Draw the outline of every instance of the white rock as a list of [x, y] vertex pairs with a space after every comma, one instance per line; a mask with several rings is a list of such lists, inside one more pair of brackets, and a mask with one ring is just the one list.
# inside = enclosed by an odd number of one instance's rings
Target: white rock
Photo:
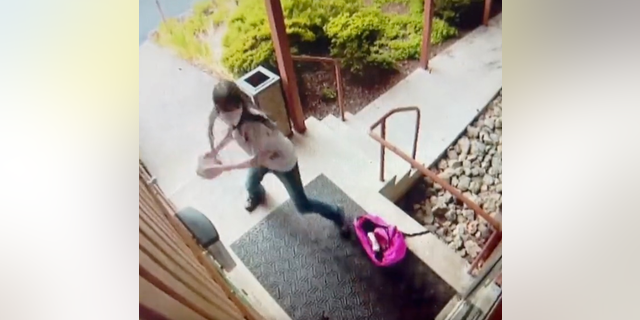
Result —
[[465, 155], [468, 154], [470, 147], [470, 142], [467, 136], [463, 136], [458, 140], [457, 145], [459, 146], [461, 155]]
[[459, 177], [458, 181], [457, 186], [458, 189], [463, 192], [469, 189], [469, 188], [471, 181], [469, 177], [464, 175], [460, 177]]
[[480, 130], [479, 129], [479, 128], [472, 126], [468, 126], [467, 129], [466, 133], [467, 137], [472, 138], [477, 138]]
[[490, 175], [488, 174], [484, 175], [484, 176], [482, 181], [484, 185], [491, 186], [494, 182], [494, 178]]
[[464, 242], [464, 245], [465, 249], [471, 258], [475, 258], [481, 251], [481, 249], [478, 245], [478, 244], [471, 240], [468, 240]]
[[478, 193], [480, 190], [482, 185], [481, 181], [477, 180], [478, 179], [473, 179], [469, 185], [469, 186], [468, 190], [474, 193]]
[[457, 217], [454, 210], [450, 210], [445, 213], [445, 217], [448, 221], [452, 222], [456, 221]]
[[466, 219], [470, 220], [474, 220], [475, 216], [475, 212], [473, 210], [469, 209], [465, 209], [464, 211], [463, 209], [463, 214]]
[[488, 129], [493, 130], [495, 126], [495, 118], [489, 117], [488, 117], [484, 119], [484, 123], [483, 123], [485, 127], [490, 128]]
[[475, 234], [478, 230], [478, 221], [469, 221], [467, 224], [466, 229], [467, 227], [467, 233], [470, 234]]
[[479, 224], [478, 228], [479, 232], [480, 233], [482, 238], [486, 239], [491, 235], [492, 231], [491, 229], [486, 222], [483, 221], [483, 222]]
[[484, 156], [486, 147], [482, 142], [475, 140], [471, 142], [471, 154], [477, 155], [480, 156]]
[[453, 238], [452, 244], [454, 245], [454, 249], [458, 249], [462, 247], [463, 247], [464, 244], [462, 238], [458, 236], [457, 236]]
[[446, 159], [441, 159], [443, 160], [440, 160], [438, 164], [438, 168], [441, 170], [443, 170], [447, 168], [447, 163]]
[[457, 176], [454, 176], [451, 180], [451, 184], [452, 186], [457, 187], [459, 183], [459, 180]]

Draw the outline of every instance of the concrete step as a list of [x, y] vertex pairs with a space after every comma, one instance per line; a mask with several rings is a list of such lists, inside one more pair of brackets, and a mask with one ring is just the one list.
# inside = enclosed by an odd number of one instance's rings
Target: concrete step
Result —
[[[387, 160], [385, 166], [387, 169], [397, 173], [394, 186], [381, 191], [389, 200], [395, 202], [406, 194], [406, 193], [422, 175], [415, 169], [411, 168], [411, 165], [391, 151], [388, 148], [385, 156]], [[346, 112], [345, 117], [348, 121], [342, 122], [351, 128], [356, 128], [360, 131], [364, 131], [368, 133], [368, 129], [370, 125], [360, 122], [357, 116]], [[406, 153], [410, 155], [413, 149], [413, 132], [410, 136], [411, 138], [410, 145], [404, 147], [396, 145], [398, 138], [389, 138], [389, 125], [387, 128], [387, 140], [391, 142], [395, 145], [400, 148]], [[371, 124], [377, 120], [377, 119], [369, 120]], [[381, 134], [379, 127], [376, 133]], [[380, 145], [374, 140], [373, 140], [375, 144]], [[378, 160], [379, 158], [379, 148], [378, 150]], [[415, 122], [412, 127], [415, 128]], [[407, 138], [402, 140], [409, 140]]]
[[[363, 128], [361, 125], [353, 121], [342, 122], [340, 119], [330, 115], [324, 118], [321, 122], [333, 130], [335, 134], [339, 135], [341, 140], [347, 141], [355, 148], [359, 150], [368, 158], [380, 165], [380, 144], [371, 138], [368, 134], [368, 129]], [[410, 165], [394, 154], [387, 150], [385, 157], [385, 180], [390, 181], [395, 178], [394, 185], [401, 178], [406, 175], [410, 168]], [[375, 177], [379, 177], [379, 173]]]
[[[385, 139], [410, 156], [413, 149], [413, 142], [415, 126], [415, 121], [413, 114], [403, 113], [393, 115], [387, 119], [386, 137]], [[359, 113], [355, 115], [348, 113], [344, 114], [347, 120], [344, 124], [358, 131], [364, 132], [367, 137], [370, 125], [380, 118], [383, 114], [374, 113], [371, 117], [364, 109], [360, 112], [364, 112], [368, 116], [363, 116]], [[410, 164], [405, 161], [391, 151], [387, 149], [386, 156], [386, 161], [395, 168], [401, 168], [402, 175], [397, 178], [400, 179], [411, 168]], [[378, 151], [377, 156], [379, 160], [379, 145], [374, 139], [370, 138], [374, 143]], [[381, 136], [381, 129], [379, 125], [374, 132]], [[398, 117], [404, 117], [400, 123], [402, 125], [398, 125]], [[420, 138], [418, 138], [418, 151], [420, 151]]]
[[330, 128], [325, 125], [318, 119], [311, 117], [306, 120], [307, 130], [304, 135], [295, 135], [292, 139], [296, 147], [303, 175], [310, 177], [314, 177], [324, 172], [329, 168], [341, 171], [345, 174], [345, 178], [349, 178], [358, 177], [361, 181], [362, 187], [371, 192], [377, 192], [387, 184], [395, 181], [387, 181], [383, 183], [377, 179], [378, 166], [376, 162], [368, 158], [358, 149], [353, 147], [351, 143], [346, 143]]
[[[366, 158], [325, 124], [314, 118], [310, 118], [306, 121], [308, 132], [305, 136], [310, 145], [307, 151], [299, 151], [303, 165], [309, 168], [313, 167], [321, 173], [323, 173], [337, 185], [366, 211], [381, 217], [389, 223], [396, 225], [402, 232], [411, 233], [424, 231], [426, 229], [384, 196], [375, 191], [380, 185], [375, 176], [371, 176], [371, 161]], [[470, 284], [472, 279], [466, 272], [467, 262], [433, 234], [425, 235], [406, 239], [408, 247], [412, 252], [458, 292], [462, 292]]]

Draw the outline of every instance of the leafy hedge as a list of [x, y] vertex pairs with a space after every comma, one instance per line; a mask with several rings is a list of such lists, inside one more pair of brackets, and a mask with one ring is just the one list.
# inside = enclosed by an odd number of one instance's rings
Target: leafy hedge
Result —
[[[372, 5], [365, 6], [362, 0], [282, 0], [287, 32], [293, 54], [308, 54], [309, 48], [327, 47], [333, 57], [340, 58], [345, 66], [356, 72], [368, 65], [390, 68], [398, 61], [419, 58], [422, 27], [423, 0], [375, 0]], [[227, 33], [224, 40], [223, 64], [233, 73], [238, 75], [264, 64], [275, 65], [275, 56], [263, 0], [240, 0], [239, 6], [230, 19]], [[457, 35], [457, 30], [441, 19], [435, 17], [432, 32], [432, 43], [437, 44]], [[409, 9], [406, 14], [387, 14], [382, 12], [381, 7], [392, 2], [406, 5]], [[475, 0], [437, 0], [442, 2], [471, 1]]]

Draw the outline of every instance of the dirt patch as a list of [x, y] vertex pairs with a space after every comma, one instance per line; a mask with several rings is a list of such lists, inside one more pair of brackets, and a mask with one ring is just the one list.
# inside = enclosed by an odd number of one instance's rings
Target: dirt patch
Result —
[[[386, 70], [374, 68], [370, 68], [364, 71], [363, 76], [352, 73], [348, 70], [342, 70], [345, 112], [349, 112], [355, 114], [410, 74], [419, 67], [419, 61], [415, 60], [401, 61], [395, 70]], [[334, 69], [332, 65], [326, 64], [303, 62], [305, 63], [296, 63], [296, 69], [301, 101], [307, 117], [311, 116], [321, 119], [331, 114], [339, 118], [339, 108], [337, 102], [337, 93]], [[472, 30], [464, 30], [455, 38], [450, 39], [441, 44], [432, 47], [430, 54], [431, 58], [443, 51]]]

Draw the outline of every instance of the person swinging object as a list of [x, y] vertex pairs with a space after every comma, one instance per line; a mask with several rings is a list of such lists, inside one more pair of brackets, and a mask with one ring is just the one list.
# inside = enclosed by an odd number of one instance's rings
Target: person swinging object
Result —
[[[307, 197], [301, 180], [298, 162], [293, 143], [278, 130], [274, 122], [263, 113], [253, 106], [250, 100], [233, 81], [223, 80], [215, 85], [212, 96], [214, 107], [209, 117], [208, 134], [211, 150], [200, 157], [197, 174], [206, 179], [213, 179], [224, 172], [232, 170], [248, 169], [248, 175], [246, 185], [248, 197], [244, 208], [250, 213], [266, 200], [266, 192], [261, 183], [266, 173], [272, 173], [282, 182], [299, 213], [303, 214], [316, 213], [333, 222], [339, 228], [341, 236], [350, 237], [350, 224], [345, 221], [345, 214], [341, 207]], [[228, 145], [231, 141], [235, 141], [249, 156], [248, 160], [234, 164], [223, 164], [217, 157], [218, 153]], [[214, 123], [218, 118], [229, 126], [226, 134], [219, 144], [215, 147], [213, 132]]]

